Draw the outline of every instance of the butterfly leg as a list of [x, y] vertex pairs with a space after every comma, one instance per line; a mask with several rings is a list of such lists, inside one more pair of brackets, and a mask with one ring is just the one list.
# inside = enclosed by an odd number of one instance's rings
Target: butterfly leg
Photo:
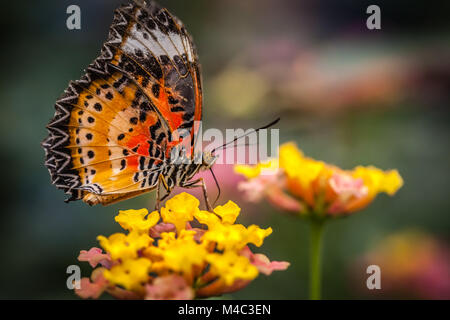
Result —
[[[200, 187], [202, 188], [205, 201], [207, 208], [207, 209], [209, 212], [213, 212], [212, 206], [210, 204], [207, 192], [206, 185], [203, 178], [200, 178], [196, 180], [188, 183], [188, 184], [182, 186], [185, 188], [196, 188]], [[196, 183], [201, 183], [199, 184]]]
[[[160, 207], [160, 203], [166, 199], [170, 194], [172, 190], [167, 184], [167, 183], [164, 178], [163, 175], [160, 174], [158, 178], [158, 182], [156, 190], [156, 201], [155, 210], [159, 211]], [[161, 198], [160, 194], [161, 186], [162, 185], [166, 189], [167, 193]]]

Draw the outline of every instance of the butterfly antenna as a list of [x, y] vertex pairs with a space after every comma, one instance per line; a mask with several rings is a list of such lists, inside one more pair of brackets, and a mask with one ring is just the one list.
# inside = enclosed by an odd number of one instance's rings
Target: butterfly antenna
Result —
[[212, 152], [213, 153], [218, 149], [223, 148], [250, 134], [254, 132], [258, 132], [259, 130], [266, 129], [274, 125], [280, 121], [280, 117], [279, 117], [270, 123], [254, 130], [237, 137], [231, 141], [227, 142], [221, 146], [218, 147], [213, 149]]
[[257, 143], [253, 143], [251, 144], [248, 142], [243, 143], [245, 144], [236, 144], [235, 147], [237, 148], [242, 147], [257, 146]]
[[218, 190], [218, 194], [213, 204], [215, 206], [216, 203], [220, 197], [221, 193], [221, 190], [217, 179], [215, 175], [213, 169], [212, 171], [212, 167], [210, 167], [210, 171], [212, 175]]

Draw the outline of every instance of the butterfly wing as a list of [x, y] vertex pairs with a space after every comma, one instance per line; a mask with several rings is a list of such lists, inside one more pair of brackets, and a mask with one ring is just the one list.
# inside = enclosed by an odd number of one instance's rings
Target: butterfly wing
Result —
[[79, 80], [72, 82], [55, 104], [55, 115], [47, 126], [49, 134], [42, 144], [46, 152], [46, 165], [50, 173], [52, 183], [70, 195], [68, 201], [81, 199], [90, 204], [108, 204], [138, 195], [154, 188], [170, 154], [171, 148], [179, 142], [173, 137], [177, 129], [184, 129], [194, 136], [193, 122], [201, 120], [202, 108], [201, 80], [197, 55], [192, 40], [179, 20], [153, 2], [138, 2], [122, 6], [116, 10], [107, 41], [103, 46], [101, 54], [86, 70], [85, 75]]

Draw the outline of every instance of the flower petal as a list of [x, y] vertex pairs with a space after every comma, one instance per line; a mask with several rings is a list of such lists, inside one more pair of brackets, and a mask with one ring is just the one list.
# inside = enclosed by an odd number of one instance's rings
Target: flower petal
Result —
[[266, 275], [270, 275], [274, 271], [278, 271], [285, 270], [289, 267], [290, 263], [283, 261], [270, 261], [268, 257], [263, 254], [255, 254], [250, 250], [248, 246], [247, 246], [240, 252], [249, 259], [252, 264], [258, 268], [258, 271]]
[[194, 290], [190, 287], [182, 276], [174, 274], [171, 275], [159, 277], [154, 280], [152, 284], [146, 285], [146, 294], [145, 299], [150, 300], [192, 300], [194, 297]]
[[199, 207], [200, 203], [198, 199], [191, 195], [185, 192], [184, 192], [175, 196], [166, 202], [166, 206], [161, 209], [161, 217], [165, 223], [170, 223], [174, 224], [178, 233], [185, 229], [187, 222], [192, 221], [195, 214], [199, 212]]
[[232, 201], [231, 200], [226, 203], [226, 204], [221, 206], [217, 206], [214, 210], [214, 211], [217, 215], [221, 217], [222, 223], [231, 224], [233, 224], [238, 216], [241, 210], [239, 206]]
[[162, 222], [158, 224], [151, 228], [150, 227], [149, 233], [150, 237], [155, 238], [159, 238], [161, 237], [161, 233], [168, 232], [173, 232], [176, 230], [175, 225], [174, 225], [171, 223], [166, 223]]
[[154, 211], [148, 215], [148, 209], [142, 209], [138, 210], [127, 210], [119, 211], [119, 215], [115, 216], [115, 221], [119, 223], [121, 227], [129, 231], [133, 231], [134, 230], [142, 233], [147, 232], [151, 228], [157, 224], [160, 218], [158, 211]]
[[118, 264], [114, 266], [109, 270], [105, 270], [103, 274], [106, 279], [112, 283], [118, 285], [122, 285], [125, 289], [138, 291], [141, 289], [142, 283], [144, 283], [149, 279], [149, 275], [148, 275], [151, 264], [150, 260], [143, 258], [136, 259], [127, 259]]
[[98, 269], [94, 270], [91, 276], [91, 279], [85, 277], [80, 280], [80, 289], [75, 288], [75, 293], [79, 296], [84, 299], [90, 298], [95, 299], [99, 298], [101, 294], [105, 291], [109, 284], [107, 280], [103, 277], [102, 273], [104, 269], [99, 267]]
[[89, 250], [90, 251], [82, 250], [81, 250], [79, 255], [78, 258], [79, 261], [86, 261], [94, 268], [99, 264], [100, 264], [108, 269], [111, 265], [111, 259], [109, 254], [103, 254], [102, 249], [94, 247]]

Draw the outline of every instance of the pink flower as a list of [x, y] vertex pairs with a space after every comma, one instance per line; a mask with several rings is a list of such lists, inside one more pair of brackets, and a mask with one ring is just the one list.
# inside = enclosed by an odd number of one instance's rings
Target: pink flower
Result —
[[415, 282], [416, 288], [420, 288], [419, 291], [423, 297], [430, 299], [450, 299], [450, 250], [442, 247], [436, 249], [433, 259], [418, 277]]
[[350, 175], [343, 173], [339, 172], [335, 172], [331, 177], [328, 182], [330, 189], [336, 194], [336, 198], [330, 205], [327, 211], [330, 214], [339, 214], [345, 211], [347, 203], [352, 199], [358, 199], [367, 196], [368, 192], [368, 188], [364, 184], [363, 178], [354, 178]]
[[329, 182], [330, 187], [339, 195], [346, 198], [353, 196], [359, 198], [365, 196], [368, 192], [368, 188], [364, 186], [364, 182], [362, 178], [354, 178], [348, 174], [338, 173], [334, 173], [330, 179]]
[[102, 249], [94, 247], [89, 250], [90, 251], [82, 250], [81, 250], [79, 255], [78, 258], [79, 261], [86, 261], [94, 268], [99, 264], [109, 269], [111, 266], [111, 259], [109, 254], [104, 254], [102, 253]]
[[120, 299], [139, 299], [139, 297], [136, 293], [120, 288], [116, 286], [111, 286], [108, 280], [105, 279], [103, 275], [105, 268], [98, 268], [93, 271], [91, 275], [91, 279], [85, 277], [80, 280], [80, 289], [75, 289], [75, 293], [80, 297], [84, 299], [90, 298], [94, 299], [98, 299], [101, 295], [105, 291], [115, 298]]
[[284, 185], [279, 170], [269, 171], [254, 178], [247, 181], [241, 181], [238, 185], [238, 190], [245, 192], [248, 198], [247, 200], [251, 202], [259, 202], [271, 188], [280, 188]]
[[241, 181], [238, 185], [238, 190], [244, 192], [247, 197], [247, 200], [251, 202], [259, 202], [265, 197], [271, 204], [283, 211], [293, 212], [297, 213], [303, 211], [303, 205], [293, 197], [283, 191], [284, 185], [284, 181], [282, 181], [277, 173], [272, 175], [262, 175], [247, 181]]
[[241, 181], [238, 185], [238, 190], [244, 192], [249, 202], [258, 202], [265, 198], [276, 207], [284, 211], [293, 212], [297, 213], [303, 210], [303, 205], [293, 197], [284, 191], [286, 185], [286, 181], [283, 177], [281, 170], [278, 169], [274, 170], [266, 170], [264, 173], [246, 181]]
[[278, 188], [272, 188], [267, 195], [267, 200], [273, 205], [283, 211], [292, 212], [298, 213], [304, 211], [304, 206], [299, 201], [282, 190]]
[[145, 298], [148, 300], [190, 300], [194, 298], [194, 292], [192, 288], [188, 285], [183, 277], [178, 275], [173, 274], [171, 275], [156, 278], [150, 286], [150, 284], [146, 285], [146, 294]]
[[150, 229], [149, 233], [150, 237], [155, 238], [160, 238], [161, 233], [168, 232], [173, 232], [176, 230], [175, 226], [171, 223], [167, 223], [161, 222], [159, 223]]
[[262, 181], [258, 179], [254, 179], [247, 181], [243, 181], [238, 184], [238, 190], [243, 192], [247, 195], [247, 200], [251, 202], [259, 202], [264, 196], [264, 192], [266, 187]]
[[75, 289], [75, 293], [82, 298], [85, 299], [89, 298], [96, 299], [105, 291], [108, 286], [108, 282], [103, 276], [103, 268], [99, 268], [94, 270], [91, 276], [91, 279], [85, 277], [80, 280], [80, 289]]
[[[400, 293], [407, 294], [408, 297], [415, 297], [427, 299], [450, 299], [450, 250], [446, 244], [428, 234], [414, 230], [407, 230], [388, 236], [379, 243], [357, 263], [357, 268], [373, 264], [377, 265], [381, 268], [382, 280], [382, 292], [390, 295]], [[357, 282], [366, 283], [358, 278]]]
[[241, 254], [247, 257], [253, 265], [257, 267], [260, 272], [266, 275], [270, 275], [274, 271], [278, 271], [285, 270], [289, 267], [290, 263], [283, 261], [270, 261], [268, 257], [263, 254], [254, 254], [247, 245], [241, 252]]

